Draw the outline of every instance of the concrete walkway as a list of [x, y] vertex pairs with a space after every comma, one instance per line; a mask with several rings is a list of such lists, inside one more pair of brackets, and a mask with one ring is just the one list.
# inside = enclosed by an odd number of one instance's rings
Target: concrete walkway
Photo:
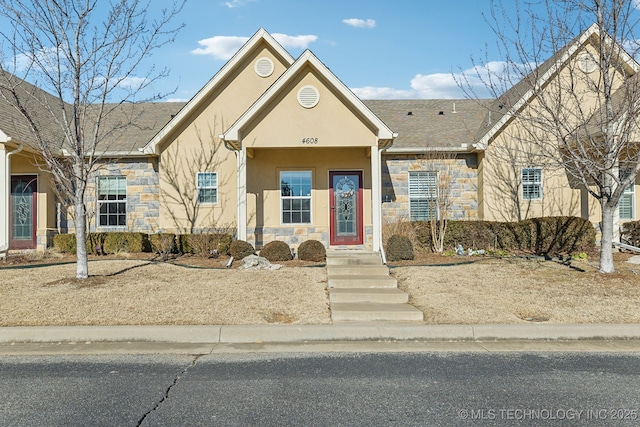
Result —
[[408, 303], [409, 295], [398, 288], [396, 279], [390, 276], [388, 267], [382, 264], [382, 260], [379, 253], [361, 250], [329, 250], [327, 254], [327, 264], [326, 269], [332, 322], [355, 321], [412, 321], [421, 322], [425, 319], [423, 312]]

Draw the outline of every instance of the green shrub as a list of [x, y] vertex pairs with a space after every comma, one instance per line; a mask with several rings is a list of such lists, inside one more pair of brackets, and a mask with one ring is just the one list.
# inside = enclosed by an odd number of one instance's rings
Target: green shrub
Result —
[[234, 240], [230, 246], [229, 252], [232, 257], [237, 260], [243, 259], [247, 256], [251, 255], [255, 253], [255, 248], [249, 243], [243, 240]]
[[104, 233], [104, 237], [98, 239], [101, 243], [101, 249], [102, 253], [106, 254], [124, 252], [132, 253], [149, 252], [151, 248], [148, 235], [146, 234], [134, 232], [110, 232]]
[[308, 240], [301, 243], [298, 248], [298, 259], [303, 261], [324, 262], [326, 258], [326, 249], [320, 241], [316, 240]]
[[282, 241], [271, 241], [264, 246], [260, 251], [260, 255], [266, 259], [271, 262], [288, 261], [292, 259], [291, 250], [289, 246], [286, 242]]
[[75, 254], [76, 252], [76, 238], [75, 234], [58, 234], [53, 236], [53, 242], [54, 248], [58, 251], [62, 253], [66, 253]]
[[[542, 217], [516, 222], [468, 221], [449, 221], [445, 238], [445, 250], [454, 249], [459, 243], [465, 248], [491, 250], [501, 250], [510, 252], [519, 251], [545, 256], [589, 252], [595, 249], [595, 230], [588, 220], [576, 217]], [[422, 248], [431, 248], [431, 230], [428, 222], [414, 222], [417, 239]]]
[[410, 239], [406, 236], [402, 235], [393, 235], [388, 239], [386, 248], [387, 258], [389, 261], [412, 260], [414, 259], [414, 249]]
[[175, 234], [169, 233], [158, 233], [149, 235], [149, 240], [152, 252], [162, 254], [164, 259], [168, 258], [168, 254], [175, 253], [177, 252], [176, 238]]
[[629, 244], [633, 246], [640, 247], [640, 221], [631, 221], [623, 223], [622, 228], [623, 228], [621, 237]]

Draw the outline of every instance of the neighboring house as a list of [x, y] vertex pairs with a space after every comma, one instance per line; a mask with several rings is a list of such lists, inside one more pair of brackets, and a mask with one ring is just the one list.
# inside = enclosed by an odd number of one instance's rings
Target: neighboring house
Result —
[[[90, 231], [124, 231], [192, 233], [231, 228], [238, 237], [259, 247], [272, 240], [283, 240], [295, 247], [304, 240], [318, 239], [328, 246], [380, 249], [384, 222], [401, 220], [427, 220], [434, 217], [474, 220], [516, 220], [532, 216], [575, 215], [598, 221], [598, 207], [582, 188], [573, 188], [565, 173], [518, 160], [506, 163], [502, 153], [512, 142], [509, 136], [519, 124], [500, 112], [496, 100], [360, 100], [309, 50], [295, 59], [261, 28], [188, 103], [138, 104], [137, 121], [106, 152], [103, 166], [92, 179], [87, 201]], [[73, 232], [73, 221], [57, 196], [49, 175], [33, 149], [27, 125], [15, 110], [0, 97], [0, 205], [1, 220], [0, 249], [46, 248], [56, 232]], [[620, 215], [623, 220], [636, 219], [638, 204], [635, 194], [640, 184], [637, 180], [621, 204]], [[562, 61], [575, 60], [578, 51], [589, 45], [590, 37], [583, 37], [577, 51], [552, 58], [540, 68], [562, 70]], [[433, 203], [447, 196], [449, 204]], [[630, 60], [629, 72], [639, 68]]]

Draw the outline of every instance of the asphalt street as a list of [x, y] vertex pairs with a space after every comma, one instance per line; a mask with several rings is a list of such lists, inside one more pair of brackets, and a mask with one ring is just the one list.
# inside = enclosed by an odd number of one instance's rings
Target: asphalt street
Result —
[[15, 426], [29, 425], [50, 426], [70, 425], [115, 426], [281, 426], [286, 425], [403, 426], [422, 425], [439, 426], [518, 425], [554, 426], [565, 425], [640, 425], [640, 357], [639, 353], [561, 352], [467, 352], [463, 351], [362, 353], [268, 352], [230, 351], [204, 355], [144, 355], [0, 356], [0, 424]]

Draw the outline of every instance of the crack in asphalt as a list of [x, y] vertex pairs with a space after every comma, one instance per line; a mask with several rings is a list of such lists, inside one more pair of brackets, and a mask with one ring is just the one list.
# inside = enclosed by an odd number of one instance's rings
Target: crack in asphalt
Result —
[[186, 375], [189, 369], [196, 365], [199, 359], [207, 354], [197, 354], [191, 362], [176, 375], [173, 381], [167, 388], [163, 397], [148, 411], [142, 416], [136, 425], [136, 427], [142, 426], [147, 417], [160, 408], [161, 405], [168, 399], [172, 389], [177, 385], [182, 376]]

